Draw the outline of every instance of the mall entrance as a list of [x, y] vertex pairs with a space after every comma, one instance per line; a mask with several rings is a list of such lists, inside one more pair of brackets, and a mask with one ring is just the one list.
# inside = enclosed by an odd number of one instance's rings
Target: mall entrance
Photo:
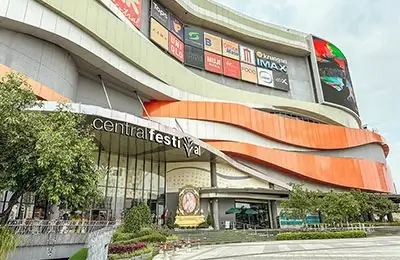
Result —
[[235, 200], [235, 208], [237, 209], [237, 213], [235, 213], [235, 220], [237, 229], [241, 229], [249, 227], [253, 228], [262, 229], [267, 229], [271, 228], [270, 213], [268, 203], [254, 201], [254, 202]]

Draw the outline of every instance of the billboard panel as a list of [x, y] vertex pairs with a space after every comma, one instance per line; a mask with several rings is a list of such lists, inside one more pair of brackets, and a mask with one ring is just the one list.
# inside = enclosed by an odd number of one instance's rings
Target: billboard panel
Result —
[[257, 71], [258, 84], [263, 86], [274, 87], [273, 71], [268, 69], [260, 68], [258, 66]]
[[242, 80], [254, 83], [257, 83], [257, 71], [256, 67], [249, 64], [243, 63], [241, 63], [241, 78]]
[[165, 27], [168, 28], [169, 26], [169, 15], [167, 10], [158, 3], [156, 1], [152, 1], [151, 8], [151, 16], [153, 17], [160, 23]]
[[178, 39], [175, 35], [170, 32], [169, 35], [169, 50], [168, 48], [169, 53], [179, 60], [179, 61], [184, 62], [184, 45], [182, 41]]
[[240, 66], [240, 62], [236, 60], [225, 57], [223, 57], [223, 74], [226, 76], [239, 79], [241, 78], [241, 75], [240, 70], [241, 70]]
[[212, 52], [218, 54], [222, 54], [221, 42], [221, 38], [208, 33], [204, 33], [204, 49], [207, 51]]
[[112, 0], [113, 2], [125, 16], [136, 28], [140, 29], [141, 23], [142, 0], [133, 0], [129, 1], [121, 0]]
[[191, 27], [189, 26], [184, 28], [184, 35], [185, 43], [198, 48], [202, 48], [203, 50], [203, 45], [204, 39], [203, 30], [199, 28], [195, 27]]
[[323, 97], [324, 101], [343, 106], [353, 111], [357, 114], [359, 114], [353, 87], [352, 84], [347, 61], [343, 53], [334, 45], [324, 40], [314, 37], [313, 40], [314, 48], [316, 56], [318, 69], [322, 88]]
[[174, 16], [171, 13], [170, 15], [169, 30], [182, 41], [183, 41], [183, 37], [184, 37], [183, 33], [184, 29], [183, 31], [184, 26], [182, 22]]
[[274, 87], [275, 88], [282, 90], [289, 91], [290, 88], [288, 75], [286, 73], [275, 71], [273, 71]]
[[168, 50], [169, 45], [168, 38], [168, 30], [159, 23], [153, 18], [151, 18], [150, 25], [150, 39], [160, 46], [166, 50]]
[[240, 58], [241, 62], [247, 63], [250, 64], [255, 65], [254, 49], [250, 48], [249, 48], [245, 46], [240, 45]]
[[222, 69], [222, 56], [212, 53], [206, 51], [204, 52], [205, 62], [205, 69], [208, 71], [220, 74], [222, 74], [223, 70]]
[[222, 46], [223, 56], [237, 60], [239, 60], [240, 56], [239, 49], [239, 44], [231, 41], [224, 39], [222, 41]]
[[271, 70], [280, 72], [287, 73], [287, 60], [276, 56], [269, 53], [265, 51], [260, 50], [256, 50], [255, 54], [256, 62], [256, 66], [259, 67]]
[[185, 59], [185, 63], [186, 65], [202, 69], [204, 68], [204, 52], [203, 50], [189, 45], [185, 45], [184, 53]]

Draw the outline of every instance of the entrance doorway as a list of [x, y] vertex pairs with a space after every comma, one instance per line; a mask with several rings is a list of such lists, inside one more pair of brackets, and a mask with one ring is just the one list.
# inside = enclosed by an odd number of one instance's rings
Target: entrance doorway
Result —
[[242, 228], [249, 227], [262, 229], [266, 229], [271, 228], [271, 224], [268, 203], [257, 202], [235, 201], [235, 207], [241, 211], [238, 213], [236, 213], [236, 228], [240, 229]]

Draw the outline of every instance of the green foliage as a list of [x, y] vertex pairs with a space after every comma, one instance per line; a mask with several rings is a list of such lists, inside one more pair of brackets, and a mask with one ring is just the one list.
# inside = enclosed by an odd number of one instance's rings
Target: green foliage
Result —
[[114, 242], [118, 242], [131, 240], [135, 238], [146, 236], [156, 233], [156, 232], [151, 229], [147, 228], [145, 228], [143, 229], [137, 233], [131, 233], [115, 232], [113, 235], [112, 241]]
[[381, 220], [386, 215], [393, 212], [397, 212], [399, 210], [399, 206], [387, 198], [387, 196], [383, 196], [382, 195], [378, 196], [375, 196], [373, 212], [378, 215], [378, 216]]
[[113, 245], [126, 244], [134, 244], [140, 242], [154, 243], [157, 242], [166, 242], [167, 238], [167, 237], [159, 233], [154, 233], [149, 235], [138, 237], [133, 238], [133, 239], [121, 241], [116, 243], [113, 243]]
[[2, 226], [0, 226], [0, 259], [7, 259], [8, 254], [16, 248], [17, 244], [17, 239], [15, 235], [9, 228]]
[[146, 204], [142, 203], [138, 204], [140, 205], [135, 206], [131, 209], [129, 210], [124, 222], [124, 232], [127, 233], [138, 233], [142, 228], [150, 226], [151, 222], [151, 215], [149, 207]]
[[140, 255], [152, 253], [153, 251], [153, 247], [150, 245], [149, 244], [146, 248], [139, 250], [133, 252], [128, 254], [120, 254], [116, 255], [116, 254], [109, 255], [109, 259], [112, 260], [125, 259], [129, 259]]
[[69, 260], [86, 260], [87, 258], [88, 252], [88, 248], [83, 248], [79, 250], [74, 254], [74, 255], [69, 258]]
[[179, 237], [176, 235], [172, 235], [167, 237], [167, 241], [175, 241], [179, 240]]
[[276, 236], [276, 240], [297, 240], [318, 239], [331, 239], [352, 238], [359, 238], [366, 237], [366, 233], [365, 231], [355, 230], [351, 230], [352, 231], [329, 232], [331, 231], [323, 232], [290, 232], [280, 233]]
[[281, 205], [283, 208], [283, 214], [291, 218], [298, 219], [302, 219], [304, 224], [307, 214], [314, 213], [316, 212], [320, 203], [319, 193], [311, 191], [304, 189], [302, 184], [292, 184], [292, 190], [289, 196], [288, 200], [282, 202]]
[[211, 227], [210, 226], [214, 227], [214, 223], [212, 214], [210, 213], [209, 213], [206, 219], [206, 221], [207, 227]]
[[32, 111], [31, 108], [43, 106], [41, 102], [37, 100], [35, 95], [22, 77], [16, 74], [9, 74], [0, 80], [0, 173], [0, 190], [9, 190], [13, 192], [8, 208], [0, 216], [0, 222], [5, 223], [12, 208], [18, 201], [23, 193], [32, 192], [53, 204], [67, 203], [76, 209], [87, 209], [94, 199], [98, 198], [98, 184], [101, 173], [96, 169], [93, 154], [96, 148], [90, 127], [85, 121], [83, 116], [66, 111], [66, 105], [59, 105], [57, 111], [48, 113]]
[[359, 216], [360, 212], [360, 207], [359, 203], [356, 199], [351, 192], [346, 192], [340, 193], [334, 192], [326, 193], [322, 199], [321, 207], [320, 210], [323, 216], [324, 221], [328, 223], [338, 223], [347, 222]]
[[174, 218], [170, 213], [167, 218], [166, 224], [169, 229], [171, 229], [175, 228], [174, 219]]

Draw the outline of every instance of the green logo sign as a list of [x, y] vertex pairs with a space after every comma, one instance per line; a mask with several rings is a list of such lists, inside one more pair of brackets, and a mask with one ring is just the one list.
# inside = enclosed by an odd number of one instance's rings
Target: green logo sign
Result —
[[200, 35], [199, 32], [189, 32], [188, 35], [189, 35], [189, 39], [196, 41], [197, 41], [200, 39]]

